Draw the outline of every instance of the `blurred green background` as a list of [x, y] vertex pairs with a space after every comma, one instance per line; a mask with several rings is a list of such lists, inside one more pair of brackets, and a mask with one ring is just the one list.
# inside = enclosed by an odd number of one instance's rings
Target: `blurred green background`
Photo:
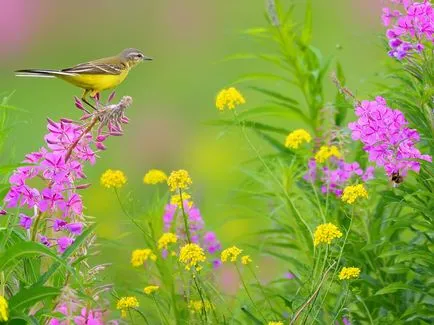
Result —
[[[237, 0], [203, 1], [199, 0], [119, 1], [112, 0], [74, 1], [40, 0], [0, 0], [0, 93], [16, 91], [10, 103], [27, 112], [15, 114], [19, 122], [12, 135], [11, 154], [3, 160], [16, 162], [22, 160], [25, 153], [40, 149], [46, 129], [46, 118], [58, 119], [62, 117], [78, 119], [81, 113], [73, 105], [73, 96], [82, 94], [80, 90], [64, 82], [52, 79], [15, 78], [12, 70], [27, 68], [63, 68], [92, 59], [112, 55], [128, 47], [136, 47], [155, 60], [137, 67], [117, 90], [117, 96], [128, 95], [133, 96], [134, 104], [128, 112], [131, 122], [125, 129], [125, 136], [109, 139], [107, 151], [102, 153], [95, 167], [86, 169], [91, 188], [83, 192], [87, 213], [95, 217], [99, 224], [98, 233], [100, 237], [115, 240], [121, 238], [122, 245], [104, 245], [99, 260], [114, 263], [112, 273], [126, 282], [125, 272], [131, 272], [128, 263], [131, 249], [142, 246], [139, 234], [122, 215], [112, 192], [103, 189], [99, 184], [99, 175], [108, 168], [121, 169], [127, 174], [129, 182], [125, 192], [133, 191], [144, 207], [152, 200], [155, 189], [144, 186], [141, 179], [149, 168], [160, 168], [166, 171], [182, 168], [189, 170], [194, 181], [194, 200], [200, 208], [210, 230], [215, 230], [225, 244], [231, 244], [243, 234], [259, 226], [264, 218], [253, 210], [239, 207], [248, 203], [254, 207], [254, 199], [248, 198], [233, 200], [233, 195], [244, 177], [239, 165], [252, 155], [237, 130], [223, 135], [221, 128], [206, 126], [204, 122], [221, 117], [214, 106], [214, 99], [218, 90], [228, 85], [244, 73], [269, 71], [269, 66], [253, 61], [223, 61], [225, 57], [237, 53], [268, 53], [274, 51], [274, 46], [250, 38], [241, 32], [246, 29], [266, 25], [264, 0]], [[334, 56], [342, 63], [350, 88], [361, 98], [370, 94], [375, 76], [387, 54], [383, 51], [379, 36], [382, 29], [380, 24], [381, 4], [379, 0], [332, 0], [328, 1], [314, 0], [314, 43], [327, 56]], [[260, 104], [263, 99], [241, 83], [239, 87], [247, 99], [246, 108]], [[301, 23], [306, 1], [296, 1], [296, 17]], [[331, 99], [335, 92], [331, 83], [326, 87]], [[161, 218], [157, 210], [152, 217]]]

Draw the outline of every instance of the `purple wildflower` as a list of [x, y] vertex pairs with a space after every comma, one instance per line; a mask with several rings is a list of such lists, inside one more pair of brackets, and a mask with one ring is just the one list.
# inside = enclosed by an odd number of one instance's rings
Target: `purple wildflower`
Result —
[[294, 274], [290, 272], [286, 272], [284, 276], [286, 279], [290, 280], [295, 278], [295, 275]]
[[19, 222], [20, 226], [27, 230], [30, 229], [31, 226], [33, 222], [33, 219], [30, 217], [24, 214], [20, 213], [20, 220]]
[[407, 128], [408, 123], [403, 114], [398, 110], [393, 110], [386, 106], [385, 98], [377, 97], [375, 101], [363, 101], [360, 105], [356, 107], [356, 115], [360, 117], [357, 121], [349, 124], [353, 140], [360, 140], [364, 145], [364, 149], [369, 155], [369, 160], [384, 168], [389, 177], [395, 175], [406, 176], [409, 169], [419, 173], [420, 168], [420, 164], [419, 160], [432, 161], [431, 155], [422, 155], [415, 145], [419, 140], [419, 135], [416, 130]]
[[[44, 137], [46, 146], [37, 151], [26, 155], [24, 162], [33, 165], [20, 167], [13, 173], [9, 180], [11, 187], [5, 198], [6, 208], [21, 207], [31, 209], [34, 213], [34, 217], [45, 218], [49, 217], [53, 219], [53, 231], [58, 232], [68, 232], [56, 234], [56, 238], [49, 239], [39, 232], [38, 237], [41, 243], [47, 246], [51, 246], [51, 241], [57, 241], [60, 254], [74, 241], [74, 237], [82, 233], [84, 225], [83, 202], [76, 190], [86, 188], [90, 185], [81, 183], [86, 177], [83, 171], [85, 163], [95, 164], [97, 152], [107, 138], [112, 135], [118, 136], [123, 134], [122, 125], [129, 122], [125, 115], [125, 110], [132, 102], [131, 97], [124, 97], [119, 103], [101, 107], [92, 114], [84, 115], [83, 120], [90, 120], [86, 122], [79, 123], [66, 119], [61, 119], [59, 123], [47, 118], [48, 134]], [[34, 225], [31, 217], [21, 216], [20, 225], [26, 229], [30, 229]], [[44, 189], [30, 186], [32, 178], [40, 177], [45, 185]], [[81, 104], [76, 99], [76, 107]], [[72, 236], [71, 238], [64, 235]]]
[[383, 8], [382, 20], [385, 27], [392, 25], [390, 29], [387, 30], [386, 35], [389, 40], [389, 45], [391, 49], [389, 55], [400, 60], [412, 53], [418, 53], [424, 50], [423, 43], [425, 39], [428, 42], [434, 43], [434, 11], [431, 3], [427, 0], [422, 2], [418, 2], [411, 0], [389, 0], [393, 3], [399, 4], [403, 7], [403, 11], [393, 10], [388, 7]]

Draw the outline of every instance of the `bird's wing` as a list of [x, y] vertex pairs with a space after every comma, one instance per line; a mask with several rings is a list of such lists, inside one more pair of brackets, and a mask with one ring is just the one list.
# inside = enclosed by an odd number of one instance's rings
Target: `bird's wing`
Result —
[[79, 74], [99, 74], [114, 75], [120, 75], [125, 68], [125, 65], [120, 62], [118, 63], [113, 63], [113, 60], [105, 59], [100, 59], [102, 60], [97, 60], [79, 64], [73, 67], [60, 70], [63, 72]]

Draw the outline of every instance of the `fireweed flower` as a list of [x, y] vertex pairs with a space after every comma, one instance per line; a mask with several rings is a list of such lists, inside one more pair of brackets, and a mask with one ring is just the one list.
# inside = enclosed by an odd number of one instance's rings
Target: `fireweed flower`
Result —
[[223, 89], [217, 94], [216, 101], [216, 106], [218, 110], [222, 111], [226, 108], [230, 110], [234, 110], [236, 106], [243, 104], [246, 102], [243, 96], [236, 88], [232, 87], [231, 87], [227, 89]]
[[168, 178], [167, 181], [170, 191], [174, 192], [180, 189], [183, 190], [188, 189], [188, 188], [192, 183], [192, 181], [190, 177], [188, 172], [186, 170], [180, 169], [182, 170], [172, 171], [172, 172]]
[[148, 286], [144, 288], [144, 293], [148, 295], [152, 294], [159, 290], [159, 286], [151, 285], [152, 286]]
[[116, 308], [121, 311], [121, 315], [124, 319], [127, 315], [127, 311], [132, 308], [137, 308], [139, 307], [139, 303], [136, 297], [132, 296], [128, 296], [126, 297], [122, 297], [117, 301], [117, 305]]
[[160, 250], [163, 249], [167, 249], [169, 244], [176, 243], [178, 239], [176, 235], [172, 233], [164, 233], [160, 238], [158, 241], [158, 247]]
[[252, 258], [251, 260], [250, 255], [245, 255], [241, 257], [241, 262], [243, 265], [247, 265], [251, 263], [252, 262]]
[[[221, 250], [221, 245], [214, 232], [205, 231], [205, 223], [199, 210], [192, 202], [184, 201], [184, 211], [187, 217], [189, 230], [192, 242], [197, 244], [202, 247], [211, 255], [215, 254]], [[164, 229], [165, 232], [171, 232], [175, 233], [179, 240], [186, 241], [187, 239], [184, 222], [183, 221], [182, 211], [178, 203], [176, 204], [168, 203], [165, 208], [163, 217]], [[219, 267], [218, 259], [214, 259], [213, 264], [214, 268]], [[174, 197], [179, 196], [180, 195], [174, 195]]]
[[131, 259], [131, 263], [133, 267], [139, 267], [143, 265], [149, 259], [152, 261], [156, 261], [157, 257], [152, 251], [151, 249], [137, 249], [132, 252]]
[[187, 244], [181, 248], [180, 252], [179, 261], [185, 264], [185, 269], [190, 270], [193, 266], [198, 271], [202, 268], [199, 263], [204, 262], [206, 259], [206, 255], [205, 257], [204, 251], [200, 246], [194, 243], [189, 243], [191, 244]]
[[126, 184], [127, 180], [125, 175], [122, 171], [118, 170], [114, 170], [108, 169], [102, 174], [100, 179], [101, 185], [105, 187], [106, 188], [117, 188], [117, 189], [121, 188]]
[[143, 179], [143, 182], [146, 184], [150, 184], [155, 185], [153, 184], [163, 183], [167, 181], [167, 176], [163, 171], [156, 169], [150, 169], [145, 175]]
[[415, 145], [420, 139], [418, 132], [416, 130], [407, 128], [408, 123], [402, 112], [387, 107], [385, 99], [381, 97], [377, 97], [374, 101], [364, 101], [355, 109], [356, 115], [360, 117], [356, 122], [350, 123], [348, 126], [352, 132], [352, 139], [361, 141], [364, 145], [364, 150], [369, 154], [369, 160], [384, 168], [388, 176], [391, 177], [395, 174], [405, 177], [410, 169], [418, 173], [420, 169], [420, 164], [419, 160], [432, 161], [431, 155], [422, 155]]
[[302, 129], [298, 129], [294, 131], [290, 133], [289, 133], [285, 141], [285, 146], [292, 149], [298, 149], [300, 145], [304, 142], [308, 142], [307, 143], [311, 142], [312, 137], [311, 136], [306, 130]]
[[[110, 136], [119, 136], [123, 134], [122, 124], [128, 123], [128, 119], [125, 115], [125, 110], [132, 102], [131, 97], [123, 97], [119, 103], [102, 107], [97, 111], [83, 116], [80, 123], [66, 119], [62, 119], [58, 122], [48, 119], [47, 127], [48, 131], [44, 138], [46, 145], [39, 150], [26, 155], [23, 163], [31, 165], [17, 168], [9, 180], [11, 187], [5, 198], [6, 208], [19, 208], [28, 210], [20, 218], [20, 224], [23, 228], [28, 229], [32, 240], [38, 240], [47, 247], [58, 245], [58, 251], [62, 252], [73, 243], [75, 236], [81, 232], [84, 226], [83, 203], [80, 195], [76, 191], [89, 187], [82, 181], [87, 178], [83, 171], [85, 164], [95, 164], [98, 152], [105, 149], [103, 142]], [[65, 224], [61, 227], [55, 227], [50, 223], [52, 219], [62, 219]], [[44, 185], [39, 187], [33, 187], [33, 180], [37, 178], [42, 180]], [[45, 229], [53, 227], [54, 233], [49, 229], [50, 237], [40, 233], [40, 229]], [[34, 229], [37, 224], [40, 228]]]
[[340, 280], [344, 280], [355, 279], [359, 277], [361, 271], [360, 268], [354, 267], [343, 267], [340, 273], [339, 274], [339, 278]]
[[7, 322], [8, 320], [9, 315], [8, 304], [7, 300], [1, 295], [0, 296], [0, 322]]
[[242, 250], [235, 246], [230, 247], [222, 251], [221, 256], [221, 261], [223, 262], [227, 262], [229, 261], [234, 263], [236, 262], [238, 257], [242, 252]]
[[315, 155], [315, 161], [318, 163], [323, 163], [329, 159], [331, 157], [341, 158], [341, 154], [336, 146], [332, 145], [333, 146], [321, 146], [317, 153]]
[[385, 27], [390, 27], [386, 33], [389, 43], [390, 50], [389, 55], [399, 60], [404, 58], [413, 53], [421, 53], [424, 49], [424, 42], [430, 43], [434, 44], [434, 11], [431, 3], [427, 0], [420, 2], [410, 0], [400, 1], [391, 1], [402, 5], [401, 11], [387, 7], [383, 8], [382, 20]]
[[367, 167], [365, 171], [362, 170], [357, 162], [349, 163], [346, 162], [342, 159], [338, 159], [332, 156], [326, 166], [322, 166], [316, 163], [315, 159], [310, 159], [308, 163], [308, 171], [303, 177], [306, 181], [311, 182], [319, 181], [322, 193], [332, 193], [339, 197], [342, 195], [344, 187], [351, 181], [359, 181], [361, 180], [365, 182], [374, 178], [374, 168], [371, 166]]
[[320, 244], [331, 244], [331, 243], [334, 239], [342, 237], [342, 233], [339, 229], [338, 227], [331, 223], [327, 223], [325, 224], [319, 225], [316, 229], [314, 235], [314, 246], [316, 246]]
[[345, 187], [341, 199], [345, 202], [349, 204], [353, 204], [358, 198], [368, 198], [368, 193], [365, 188], [363, 184], [356, 184], [358, 185], [349, 186]]

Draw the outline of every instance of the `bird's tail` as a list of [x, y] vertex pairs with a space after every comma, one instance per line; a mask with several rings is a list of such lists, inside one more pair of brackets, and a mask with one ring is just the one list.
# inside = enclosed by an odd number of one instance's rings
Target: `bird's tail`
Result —
[[73, 76], [77, 74], [65, 72], [57, 70], [53, 70], [33, 69], [25, 69], [23, 70], [19, 70], [15, 71], [15, 75], [21, 77], [40, 77], [53, 78], [59, 76]]

